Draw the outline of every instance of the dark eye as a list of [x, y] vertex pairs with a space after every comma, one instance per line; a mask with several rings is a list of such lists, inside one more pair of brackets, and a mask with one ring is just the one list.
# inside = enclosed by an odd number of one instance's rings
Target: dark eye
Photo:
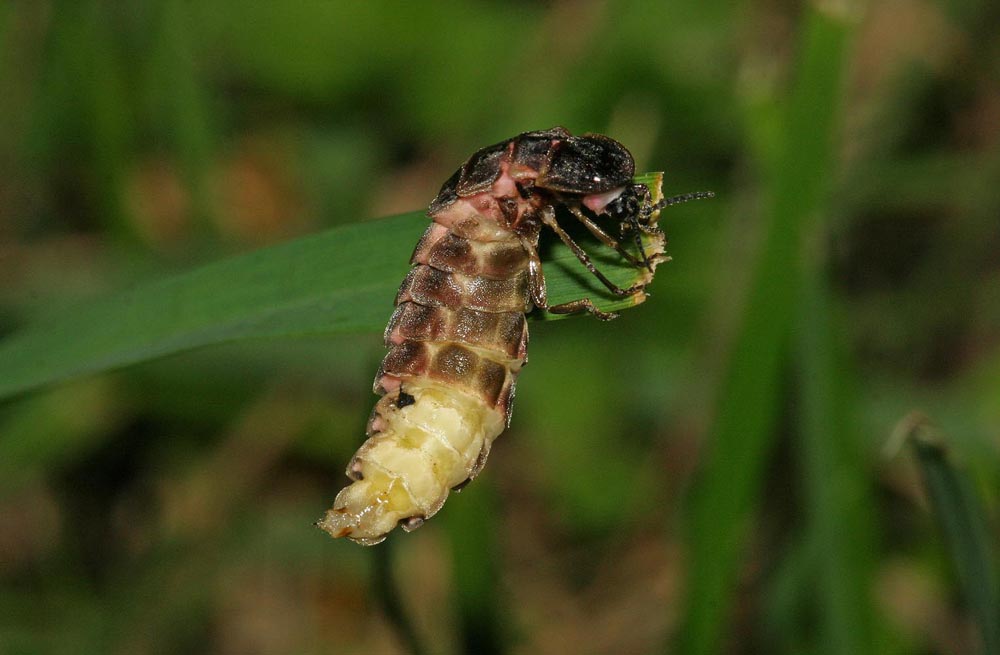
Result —
[[630, 186], [616, 198], [607, 206], [605, 211], [616, 221], [622, 221], [636, 214], [638, 210], [638, 203], [639, 199], [634, 186]]

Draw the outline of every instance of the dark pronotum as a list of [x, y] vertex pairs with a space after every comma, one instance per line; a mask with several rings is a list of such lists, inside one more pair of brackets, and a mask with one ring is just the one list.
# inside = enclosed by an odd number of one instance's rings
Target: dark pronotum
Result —
[[[347, 537], [366, 545], [378, 543], [398, 524], [411, 531], [439, 510], [449, 493], [473, 479], [483, 467], [492, 443], [509, 422], [517, 376], [526, 359], [527, 333], [525, 314], [537, 308], [556, 313], [589, 312], [605, 321], [615, 316], [598, 310], [587, 297], [550, 307], [537, 248], [540, 230], [548, 226], [613, 294], [641, 299], [657, 264], [663, 260], [664, 237], [655, 222], [660, 208], [669, 203], [711, 194], [692, 194], [654, 203], [646, 185], [633, 183], [634, 160], [619, 142], [598, 134], [573, 135], [558, 127], [545, 131], [529, 132], [478, 151], [445, 183], [427, 212], [433, 221], [413, 251], [412, 267], [396, 296], [396, 308], [384, 333], [388, 352], [375, 379], [374, 391], [382, 396], [372, 412], [366, 440], [348, 465], [347, 474], [354, 482], [339, 492], [333, 507], [318, 524], [335, 537]], [[637, 283], [623, 289], [606, 279], [557, 221], [557, 208], [564, 208], [593, 234], [642, 272]], [[626, 237], [638, 246], [633, 253], [598, 223], [610, 222], [624, 242]]]

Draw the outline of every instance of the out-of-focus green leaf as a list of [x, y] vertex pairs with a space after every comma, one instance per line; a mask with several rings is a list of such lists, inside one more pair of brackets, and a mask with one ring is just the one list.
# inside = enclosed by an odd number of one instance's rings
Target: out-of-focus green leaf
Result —
[[698, 655], [718, 652], [726, 636], [731, 595], [734, 589], [748, 520], [755, 507], [770, 448], [775, 440], [777, 418], [783, 401], [781, 382], [789, 331], [795, 315], [803, 240], [816, 231], [831, 177], [834, 137], [839, 121], [839, 96], [847, 46], [854, 22], [832, 10], [810, 7], [803, 18], [803, 33], [796, 81], [781, 115], [784, 131], [781, 145], [761, 154], [773, 201], [763, 232], [763, 243], [755, 263], [745, 311], [718, 399], [718, 414], [710, 435], [712, 452], [693, 498], [687, 615], [681, 629], [679, 653]]
[[872, 602], [873, 557], [877, 549], [871, 527], [875, 522], [870, 510], [875, 504], [868, 487], [861, 446], [852, 422], [854, 415], [846, 389], [846, 371], [839, 347], [831, 299], [822, 273], [825, 258], [817, 255], [804, 268], [795, 354], [798, 362], [798, 410], [801, 439], [796, 445], [801, 463], [803, 498], [815, 560], [808, 600], [814, 604], [821, 652], [833, 655], [861, 655], [884, 651], [877, 648], [873, 627], [877, 624]]
[[497, 492], [491, 480], [481, 478], [464, 490], [459, 498], [453, 500], [443, 515], [451, 548], [452, 576], [454, 586], [453, 609], [459, 625], [458, 638], [462, 646], [461, 652], [491, 655], [505, 652], [505, 644], [510, 638], [507, 599], [501, 583], [501, 552], [496, 521], [498, 510]]
[[[416, 212], [379, 220], [350, 225], [222, 261], [89, 304], [44, 325], [35, 326], [0, 342], [0, 398], [85, 374], [107, 370], [203, 346], [254, 338], [281, 337], [381, 330], [387, 320], [395, 293], [407, 270], [410, 253], [428, 222], [422, 214]], [[560, 245], [544, 251], [545, 271], [550, 305], [589, 296], [599, 308], [612, 312], [635, 305], [635, 298], [615, 298], [579, 264], [569, 249]], [[598, 267], [621, 286], [628, 287], [643, 272], [628, 265], [610, 249], [590, 240], [584, 241]], [[660, 173], [636, 178], [658, 189]], [[562, 318], [548, 313], [542, 318]]]
[[915, 414], [904, 421], [900, 430], [914, 450], [935, 515], [949, 550], [962, 593], [979, 628], [982, 652], [989, 655], [1000, 653], [1000, 593], [995, 565], [997, 551], [995, 539], [991, 538], [985, 507], [968, 476], [952, 461], [943, 437], [932, 428], [925, 417]]
[[400, 591], [400, 580], [395, 571], [393, 554], [397, 548], [395, 540], [388, 540], [379, 548], [370, 549], [373, 561], [372, 574], [372, 593], [378, 601], [388, 621], [394, 628], [400, 641], [404, 644], [407, 653], [411, 655], [423, 655], [428, 652], [424, 645], [403, 606]]
[[28, 398], [8, 409], [0, 421], [0, 497], [20, 487], [43, 478], [46, 473], [72, 461], [116, 426], [127, 414], [115, 392], [114, 385], [105, 380], [87, 380]]

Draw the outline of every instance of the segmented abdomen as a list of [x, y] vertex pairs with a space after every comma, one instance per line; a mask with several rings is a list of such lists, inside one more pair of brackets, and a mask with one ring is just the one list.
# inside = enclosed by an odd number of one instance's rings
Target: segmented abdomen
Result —
[[439, 510], [451, 489], [461, 486], [479, 473], [493, 442], [509, 421], [516, 378], [526, 358], [527, 332], [525, 315], [532, 307], [528, 289], [528, 254], [517, 235], [495, 221], [496, 199], [485, 193], [431, 211], [434, 219], [415, 249], [411, 262], [415, 264], [399, 289], [395, 310], [385, 331], [385, 343], [389, 350], [376, 377], [374, 390], [382, 396], [372, 413], [365, 442], [349, 464], [347, 474], [355, 481], [338, 494], [333, 507], [318, 524], [334, 536], [344, 536], [369, 545], [380, 541], [398, 524], [412, 530]]
[[[654, 200], [648, 185], [634, 181], [634, 158], [621, 143], [600, 134], [572, 135], [561, 126], [522, 134], [476, 151], [444, 184], [427, 211], [433, 221], [414, 251], [411, 271], [401, 286], [385, 337], [389, 351], [375, 380], [375, 392], [381, 394], [366, 432], [368, 437], [351, 462], [346, 473], [355, 481], [338, 494], [334, 506], [318, 524], [335, 537], [348, 537], [364, 544], [379, 543], [399, 522], [410, 531], [438, 511], [449, 493], [479, 473], [493, 441], [509, 421], [516, 378], [525, 361], [527, 337], [525, 314], [536, 306], [554, 314], [587, 312], [604, 321], [617, 315], [597, 308], [588, 296], [550, 305], [537, 244], [542, 227], [551, 230], [612, 295], [640, 303], [663, 253], [664, 237], [656, 222], [661, 207], [709, 193]], [[558, 207], [638, 271], [629, 287], [621, 287], [605, 276], [557, 220]], [[621, 242], [606, 231], [606, 227], [620, 231]]]

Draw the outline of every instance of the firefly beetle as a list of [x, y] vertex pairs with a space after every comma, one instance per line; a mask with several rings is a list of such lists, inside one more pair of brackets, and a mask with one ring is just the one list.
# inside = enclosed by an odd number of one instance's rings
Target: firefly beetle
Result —
[[[517, 376], [526, 360], [528, 336], [526, 314], [536, 309], [556, 313], [587, 312], [604, 321], [616, 316], [599, 309], [586, 297], [550, 306], [538, 248], [541, 230], [548, 227], [613, 295], [641, 300], [657, 264], [663, 261], [664, 236], [656, 222], [661, 207], [712, 194], [695, 193], [654, 202], [649, 187], [634, 182], [635, 166], [631, 153], [617, 141], [599, 134], [572, 135], [562, 127], [527, 132], [475, 152], [445, 183], [427, 211], [432, 222], [414, 249], [409, 272], [399, 290], [384, 338], [388, 350], [376, 377], [373, 390], [380, 396], [367, 426], [367, 439], [348, 464], [347, 475], [354, 481], [339, 493], [333, 506], [317, 524], [335, 537], [346, 537], [368, 546], [382, 541], [396, 525], [412, 531], [440, 509], [449, 493], [475, 478], [486, 461], [492, 442], [509, 424]], [[565, 210], [599, 240], [645, 274], [625, 289], [606, 278], [557, 220], [557, 209]], [[617, 238], [600, 226], [603, 222], [618, 228]], [[636, 244], [635, 254], [622, 244], [628, 237]]]

